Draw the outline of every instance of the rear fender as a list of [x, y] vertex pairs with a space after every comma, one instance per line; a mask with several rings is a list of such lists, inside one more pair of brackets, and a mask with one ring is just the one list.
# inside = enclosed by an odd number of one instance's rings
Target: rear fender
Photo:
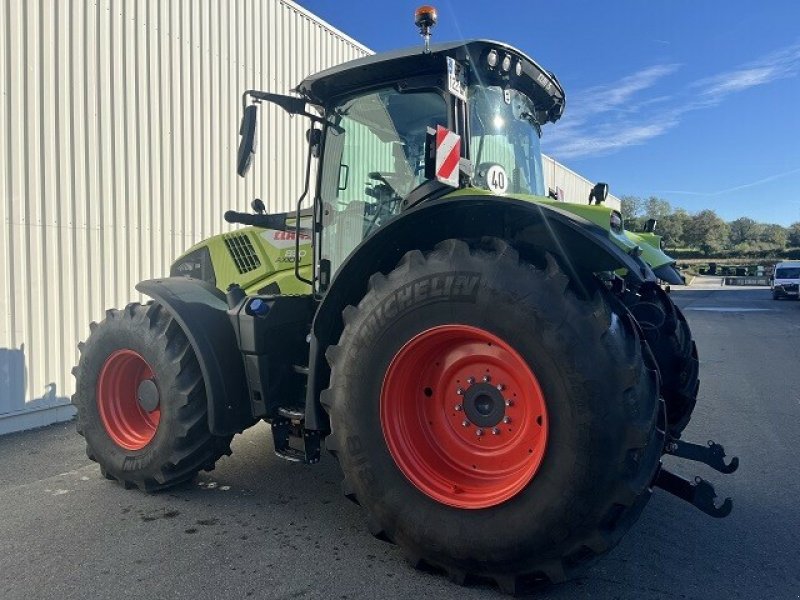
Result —
[[634, 284], [656, 280], [652, 270], [639, 258], [626, 253], [610, 240], [605, 230], [581, 217], [559, 208], [516, 199], [482, 195], [460, 195], [425, 203], [403, 213], [384, 225], [357, 247], [339, 269], [317, 311], [312, 329], [309, 381], [306, 403], [306, 425], [312, 429], [327, 429], [327, 417], [318, 402], [319, 394], [327, 387], [330, 373], [324, 354], [328, 346], [337, 342], [343, 328], [342, 312], [347, 305], [356, 305], [366, 293], [369, 277], [376, 272], [387, 273], [393, 269], [405, 253], [414, 249], [430, 251], [441, 241], [453, 238], [477, 240], [485, 236], [498, 237], [518, 247], [532, 246], [559, 256], [568, 271], [586, 273], [627, 269], [630, 282]]
[[164, 306], [183, 329], [195, 353], [204, 379], [208, 405], [208, 420], [211, 433], [217, 435], [226, 435], [239, 432], [254, 423], [249, 408], [247, 382], [241, 354], [227, 311], [228, 307], [223, 293], [208, 282], [184, 277], [171, 277], [140, 282], [135, 288]]

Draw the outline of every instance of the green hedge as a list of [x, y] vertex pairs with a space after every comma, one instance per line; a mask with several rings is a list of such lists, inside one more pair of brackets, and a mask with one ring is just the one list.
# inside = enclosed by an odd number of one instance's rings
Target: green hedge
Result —
[[714, 262], [715, 261], [735, 259], [738, 260], [763, 260], [775, 262], [781, 260], [800, 260], [800, 248], [790, 248], [779, 251], [771, 250], [763, 250], [747, 252], [743, 252], [738, 250], [729, 250], [717, 252], [712, 256], [708, 256], [698, 249], [688, 248], [682, 248], [678, 249], [666, 250], [666, 253], [677, 260], [686, 259], [703, 259]]

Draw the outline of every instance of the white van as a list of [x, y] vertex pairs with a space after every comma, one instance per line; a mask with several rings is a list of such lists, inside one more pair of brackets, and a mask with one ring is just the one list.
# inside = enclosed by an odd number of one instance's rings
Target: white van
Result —
[[793, 262], [783, 262], [776, 264], [773, 276], [771, 282], [772, 295], [774, 300], [786, 297], [796, 299], [800, 298], [800, 260]]

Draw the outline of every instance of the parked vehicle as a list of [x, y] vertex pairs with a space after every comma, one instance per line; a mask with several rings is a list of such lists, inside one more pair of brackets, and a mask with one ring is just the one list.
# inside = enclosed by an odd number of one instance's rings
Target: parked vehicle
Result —
[[796, 299], [800, 298], [800, 261], [794, 261], [790, 262], [783, 262], [776, 264], [771, 281], [771, 286], [772, 296], [774, 300], [785, 298], [789, 298]]

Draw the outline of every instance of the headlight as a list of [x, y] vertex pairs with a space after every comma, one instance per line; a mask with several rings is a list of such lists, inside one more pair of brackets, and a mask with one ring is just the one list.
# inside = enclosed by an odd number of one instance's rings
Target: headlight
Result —
[[620, 213], [616, 211], [612, 211], [610, 215], [610, 227], [613, 231], [617, 233], [621, 233], [623, 228], [623, 222], [622, 217]]

